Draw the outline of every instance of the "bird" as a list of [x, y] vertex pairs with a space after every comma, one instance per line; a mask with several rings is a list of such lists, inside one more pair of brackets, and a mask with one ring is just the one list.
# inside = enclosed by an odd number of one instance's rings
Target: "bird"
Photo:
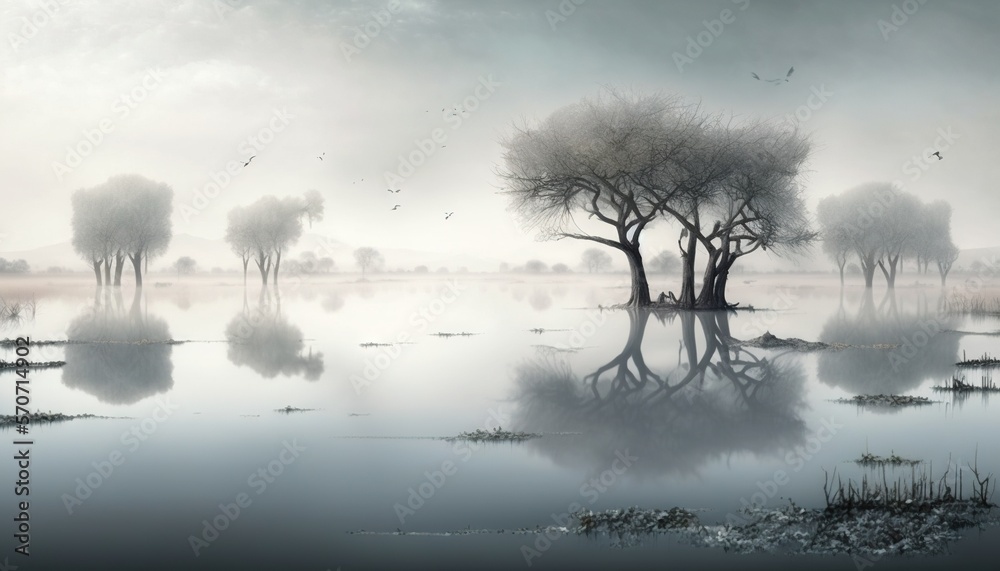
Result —
[[397, 204], [390, 210], [394, 210], [393, 211], [398, 209], [402, 206], [398, 204]]
[[938, 158], [938, 160], [943, 160], [943, 158], [940, 153], [939, 151], [932, 153], [932, 156], [937, 156]]
[[445, 220], [449, 219], [453, 214], [455, 212], [446, 212]]
[[393, 193], [398, 193], [402, 190], [400, 189], [395, 190], [389, 189], [387, 189], [388, 192]]
[[256, 155], [252, 155], [243, 165], [244, 167], [248, 166], [253, 159]]
[[323, 160], [323, 156], [325, 156], [325, 152], [323, 152], [322, 155], [315, 157], [322, 161]]
[[786, 74], [785, 78], [781, 78], [762, 80], [756, 73], [752, 72], [751, 75], [755, 80], [765, 81], [772, 84], [776, 85], [788, 82], [790, 78], [794, 71], [794, 67], [791, 67]]

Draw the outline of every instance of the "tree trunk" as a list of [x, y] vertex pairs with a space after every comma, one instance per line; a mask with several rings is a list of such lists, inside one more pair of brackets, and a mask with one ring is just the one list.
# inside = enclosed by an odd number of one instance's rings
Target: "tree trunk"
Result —
[[845, 284], [844, 277], [844, 272], [846, 263], [846, 259], [844, 262], [839, 264], [839, 269], [840, 283], [841, 289], [843, 289]]
[[104, 257], [104, 282], [107, 286], [112, 284], [111, 275], [111, 261], [109, 257]]
[[637, 247], [633, 248], [627, 247], [624, 251], [628, 260], [629, 264], [631, 279], [631, 294], [627, 304], [632, 307], [645, 307], [651, 305], [649, 288], [643, 264], [641, 255]]
[[243, 265], [244, 275], [243, 273], [244, 281], [244, 286], [245, 288], [247, 284], [247, 280], [248, 266], [249, 258], [248, 256], [243, 258]]
[[135, 276], [135, 284], [137, 288], [142, 287], [142, 255], [140, 250], [130, 257], [133, 264]]
[[873, 258], [869, 257], [870, 258], [861, 258], [860, 260], [865, 280], [865, 286], [867, 290], [873, 288], [874, 273], [876, 268], [876, 264]]
[[273, 269], [273, 282], [276, 286], [278, 281], [278, 276], [281, 258], [281, 251], [279, 248], [276, 252], [276, 256], [275, 263]]
[[116, 256], [116, 264], [115, 271], [114, 286], [118, 287], [121, 286], [121, 277], [123, 272], [124, 262], [124, 253], [118, 253]]
[[95, 274], [97, 286], [102, 286], [101, 265], [101, 261], [96, 259], [93, 263], [93, 267]]
[[260, 271], [263, 285], [266, 286], [267, 282], [268, 275], [270, 268], [270, 260], [268, 256], [264, 256], [263, 251], [259, 251], [257, 259], [255, 261]]
[[695, 305], [694, 282], [694, 268], [697, 249], [697, 239], [693, 232], [689, 232], [686, 250], [681, 249], [681, 260], [683, 269], [682, 274], [682, 282], [680, 294], [678, 301], [680, 307], [685, 308], [693, 308]]
[[[716, 281], [718, 278], [720, 259], [724, 254], [724, 250], [721, 248], [709, 251], [704, 274], [702, 288], [695, 302], [695, 306], [699, 308], [711, 309], [715, 309], [719, 308], [716, 297]], [[722, 247], [729, 247], [724, 243]]]

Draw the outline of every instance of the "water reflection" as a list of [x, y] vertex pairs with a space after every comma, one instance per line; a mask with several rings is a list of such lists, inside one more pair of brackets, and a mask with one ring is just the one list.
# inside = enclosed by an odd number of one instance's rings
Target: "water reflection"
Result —
[[62, 381], [66, 386], [82, 390], [109, 404], [132, 404], [150, 396], [168, 391], [173, 385], [171, 336], [167, 322], [142, 308], [142, 288], [135, 289], [130, 307], [126, 310], [120, 288], [96, 288], [93, 307], [71, 321], [66, 333], [67, 339], [72, 342], [65, 347], [66, 364], [62, 369]]
[[851, 349], [840, 351], [825, 351], [818, 358], [818, 376], [821, 381], [858, 394], [899, 393], [914, 389], [928, 379], [942, 380], [951, 376], [958, 356], [960, 336], [949, 332], [957, 327], [958, 319], [946, 313], [940, 305], [942, 298], [932, 307], [926, 296], [918, 296], [912, 310], [903, 309], [893, 290], [889, 290], [877, 305], [870, 289], [861, 296], [856, 313], [846, 309], [843, 298], [837, 312], [825, 323], [819, 338], [822, 342], [869, 346], [882, 344], [899, 345], [891, 349]]
[[[654, 474], [693, 473], [710, 460], [737, 452], [774, 455], [804, 439], [805, 424], [799, 416], [804, 407], [804, 372], [796, 356], [784, 355], [768, 359], [731, 344], [727, 312], [706, 312], [657, 315], [667, 334], [672, 323], [679, 322], [680, 331], [676, 365], [659, 370], [645, 362], [643, 341], [652, 312], [629, 311], [629, 336], [622, 351], [604, 365], [580, 379], [565, 360], [552, 356], [527, 363], [516, 369], [515, 428], [533, 432], [583, 432], [581, 437], [539, 439], [530, 444], [557, 462], [593, 470], [605, 469], [616, 453], [626, 451], [643, 459], [636, 464], [636, 471]], [[656, 351], [668, 350], [662, 344]]]
[[281, 313], [280, 291], [276, 288], [272, 291], [269, 287], [262, 287], [256, 308], [250, 309], [244, 289], [243, 309], [232, 318], [225, 328], [225, 335], [229, 344], [227, 354], [228, 359], [237, 366], [247, 366], [265, 378], [273, 378], [278, 375], [289, 376], [301, 375], [308, 380], [318, 380], [324, 371], [323, 356], [320, 352], [314, 353], [311, 348], [303, 355], [305, 346], [301, 330], [286, 319]]

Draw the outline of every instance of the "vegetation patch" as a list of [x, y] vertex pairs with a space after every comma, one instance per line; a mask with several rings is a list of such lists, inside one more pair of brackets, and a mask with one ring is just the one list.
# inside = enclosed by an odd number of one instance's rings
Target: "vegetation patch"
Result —
[[966, 368], [970, 367], [987, 368], [1000, 367], [1000, 359], [992, 356], [985, 352], [980, 358], [974, 359], [965, 359], [964, 352], [963, 353], [963, 360], [956, 363], [956, 366]]
[[492, 431], [478, 429], [472, 432], [463, 432], [456, 436], [443, 438], [447, 441], [453, 441], [462, 440], [478, 442], [519, 442], [541, 437], [541, 434], [510, 431], [498, 427]]
[[[52, 423], [84, 418], [112, 418], [110, 417], [99, 417], [91, 414], [71, 415], [67, 415], [62, 413], [40, 412], [35, 412], [28, 415], [31, 423], [38, 423], [43, 422]], [[17, 416], [11, 415], [0, 415], [0, 427], [7, 427], [19, 424]]]
[[860, 406], [876, 406], [897, 407], [930, 404], [936, 402], [931, 400], [926, 397], [902, 395], [892, 395], [879, 394], [875, 395], [857, 395], [848, 399], [835, 399], [834, 402], [847, 403], [856, 404]]
[[931, 387], [934, 391], [957, 392], [961, 393], [968, 392], [1000, 392], [1000, 389], [990, 377], [983, 376], [979, 385], [965, 382], [965, 376], [961, 379], [954, 377], [944, 385]]
[[[65, 365], [65, 361], [48, 361], [44, 362], [29, 362], [27, 368], [32, 369], [40, 369], [61, 367]], [[16, 361], [9, 362], [0, 359], [0, 371], [6, 371], [26, 368], [24, 366], [17, 365]]]
[[854, 461], [856, 464], [868, 467], [893, 466], [914, 466], [921, 463], [921, 460], [917, 460], [907, 459], [899, 456], [893, 452], [887, 457], [879, 456], [866, 451], [858, 459]]
[[464, 332], [453, 333], [447, 332], [438, 332], [429, 334], [429, 335], [446, 338], [455, 337], [464, 337], [478, 335], [478, 333]]

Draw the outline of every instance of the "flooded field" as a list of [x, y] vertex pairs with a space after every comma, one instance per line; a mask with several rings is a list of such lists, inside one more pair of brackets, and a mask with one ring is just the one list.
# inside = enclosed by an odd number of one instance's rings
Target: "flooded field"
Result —
[[[691, 510], [705, 526], [737, 521], [744, 506], [824, 508], [824, 476], [891, 481], [929, 470], [935, 476], [961, 468], [967, 495], [974, 461], [984, 474], [1000, 471], [998, 397], [990, 391], [934, 391], [956, 378], [977, 386], [991, 381], [990, 368], [956, 367], [956, 362], [998, 352], [1000, 319], [950, 314], [940, 288], [904, 274], [894, 293], [849, 285], [842, 293], [835, 276], [734, 276], [731, 298], [756, 311], [679, 313], [605, 309], [629, 295], [622, 277], [474, 275], [378, 276], [362, 283], [352, 276], [307, 279], [265, 289], [232, 276], [149, 280], [171, 285], [102, 290], [80, 279], [9, 280], [1, 284], [6, 299], [34, 297], [34, 312], [5, 323], [1, 338], [31, 337], [31, 361], [64, 361], [66, 365], [29, 371], [31, 410], [101, 416], [31, 425], [31, 563], [39, 568], [123, 568], [139, 558], [163, 569], [270, 568], [310, 569], [651, 567], [772, 569], [785, 564], [826, 569], [975, 567], [995, 550], [997, 527], [964, 530], [944, 554], [908, 556], [793, 555], [794, 549], [747, 555], [698, 545], [674, 535], [629, 537], [556, 533], [572, 511], [629, 508]], [[877, 394], [922, 396], [933, 401], [919, 406], [858, 405], [837, 400]], [[740, 343], [766, 334], [829, 344], [821, 350]], [[525, 432], [532, 437], [488, 441], [444, 439], [475, 430]], [[3, 370], [2, 410], [14, 411], [16, 374]], [[864, 454], [920, 461], [876, 466], [854, 463]], [[0, 360], [16, 360], [14, 345], [4, 345]]]

